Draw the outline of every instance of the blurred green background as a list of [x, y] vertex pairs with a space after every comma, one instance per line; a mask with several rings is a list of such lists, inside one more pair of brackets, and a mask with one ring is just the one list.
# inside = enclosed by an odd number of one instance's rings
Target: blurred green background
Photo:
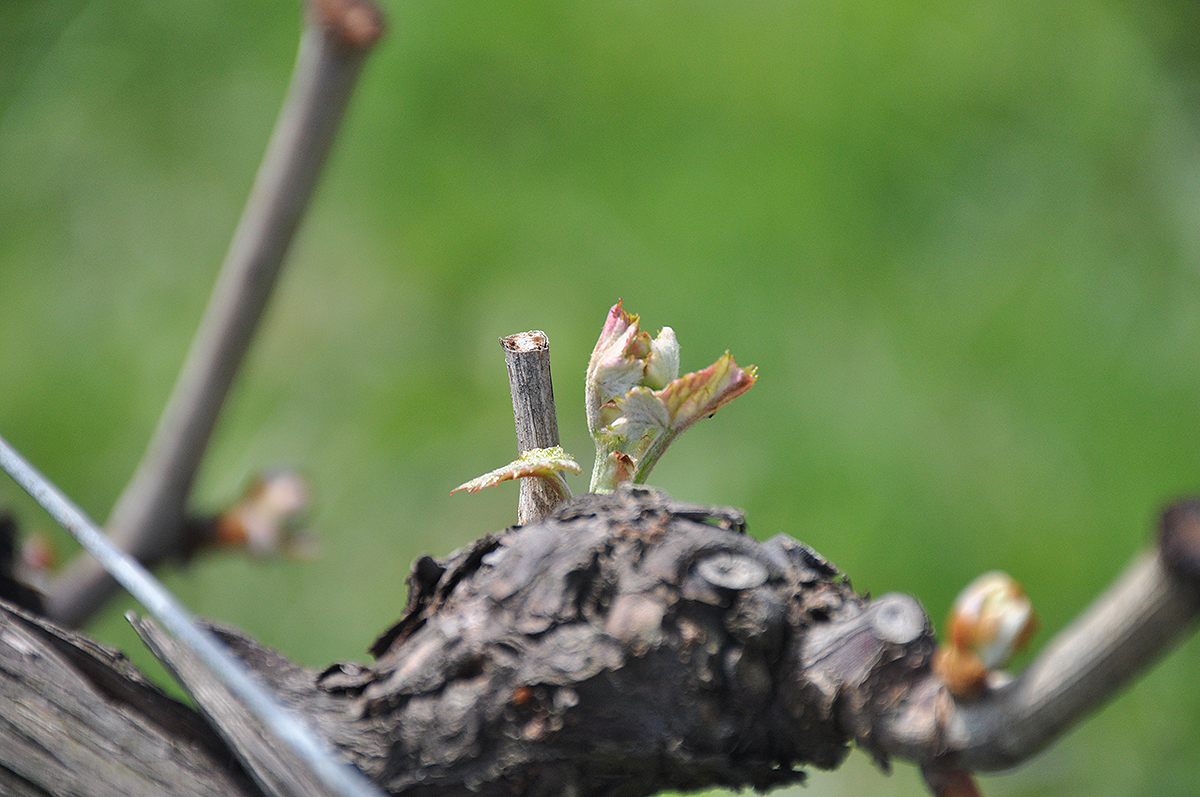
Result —
[[[740, 505], [760, 538], [785, 530], [818, 548], [873, 594], [897, 589], [919, 595], [938, 625], [959, 588], [985, 569], [1006, 568], [1027, 586], [1045, 622], [1040, 641], [1067, 623], [1146, 543], [1159, 506], [1200, 486], [1200, 8], [1191, 2], [802, 2], [387, 2], [391, 32], [370, 61], [321, 189], [205, 463], [195, 503], [220, 506], [260, 467], [295, 463], [316, 481], [320, 561], [264, 564], [219, 555], [164, 577], [196, 612], [236, 624], [309, 666], [354, 657], [401, 611], [408, 563], [421, 552], [444, 553], [515, 518], [516, 487], [451, 497], [449, 489], [516, 454], [500, 335], [537, 327], [550, 334], [563, 443], [587, 468], [591, 460], [582, 407], [583, 366], [609, 306], [620, 296], [649, 329], [676, 328], [686, 371], [705, 366], [727, 348], [762, 374], [754, 390], [677, 441], [651, 480], [684, 500]], [[285, 89], [300, 27], [294, 4], [213, 0], [7, 2], [0, 6], [0, 431], [96, 518], [103, 518], [141, 455], [200, 315]], [[992, 795], [1193, 795], [1200, 776], [1200, 641], [1191, 640], [1127, 693], [1027, 767], [983, 783]], [[911, 766], [885, 779], [858, 753], [840, 772], [814, 774], [804, 795], [923, 793]], [[132, 604], [116, 600], [89, 630], [150, 666], [121, 615]], [[70, 551], [66, 539], [5, 479], [0, 500]]]

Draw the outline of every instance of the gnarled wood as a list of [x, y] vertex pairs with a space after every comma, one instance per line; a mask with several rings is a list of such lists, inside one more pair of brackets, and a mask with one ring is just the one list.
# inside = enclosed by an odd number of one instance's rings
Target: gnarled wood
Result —
[[[340, 755], [394, 795], [639, 795], [720, 785], [764, 789], [802, 779], [802, 766], [836, 767], [856, 741], [886, 766], [889, 754], [919, 762], [930, 784], [948, 794], [970, 782], [965, 770], [1002, 757], [1008, 748], [971, 729], [970, 720], [1002, 704], [1022, 679], [973, 703], [956, 703], [930, 667], [934, 644], [928, 620], [916, 599], [900, 594], [866, 600], [821, 556], [784, 534], [761, 543], [746, 535], [737, 510], [679, 504], [657, 491], [627, 485], [612, 495], [581, 495], [541, 522], [488, 536], [440, 561], [425, 556], [412, 565], [409, 601], [401, 619], [375, 642], [375, 664], [341, 663], [319, 672], [301, 667], [232, 629], [212, 629], [287, 705], [303, 714]], [[8, 608], [0, 626], [0, 786], [14, 794], [120, 794], [259, 794], [233, 757], [273, 793], [319, 793], [290, 778], [298, 762], [286, 760], [242, 712], [205, 688], [208, 675], [191, 654], [142, 621], [136, 626], [193, 695], [220, 738], [195, 713], [158, 692], [114, 653]], [[1082, 634], [1101, 639], [1113, 628], [1146, 628], [1134, 651], [1141, 665], [1169, 646], [1199, 605], [1190, 563], [1179, 564], [1179, 548], [1190, 554], [1198, 512], [1169, 512], [1161, 563], [1141, 564], [1072, 631], [1065, 632], [1030, 669], [1032, 684], [1069, 649], [1102, 649], [1074, 642]], [[1096, 624], [1097, 611], [1119, 611], [1120, 622]], [[1137, 609], [1156, 595], [1171, 611]], [[1048, 723], [1038, 746], [1062, 729], [1061, 723]], [[1072, 661], [1061, 665], [1087, 674], [1094, 664]], [[1111, 671], [1133, 676], [1102, 653]]]
[[869, 603], [854, 593], [835, 568], [803, 544], [782, 535], [763, 544], [744, 534], [740, 512], [677, 504], [656, 491], [628, 486], [612, 496], [587, 495], [574, 500], [543, 522], [482, 539], [442, 561], [422, 557], [412, 567], [409, 605], [400, 621], [375, 644], [375, 665], [340, 664], [317, 674], [292, 665], [248, 639], [225, 630], [224, 639], [290, 706], [297, 707], [364, 772], [394, 794], [641, 794], [718, 785], [764, 789], [800, 780], [803, 764], [832, 768], [841, 762], [856, 731], [867, 742], [869, 722], [847, 723], [847, 706], [860, 718], [887, 705], [891, 681], [927, 664], [933, 647], [925, 615], [910, 597]]

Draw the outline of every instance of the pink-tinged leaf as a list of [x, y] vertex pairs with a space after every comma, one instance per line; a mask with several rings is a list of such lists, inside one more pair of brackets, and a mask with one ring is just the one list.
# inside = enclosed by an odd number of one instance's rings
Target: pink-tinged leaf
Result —
[[638, 361], [638, 352], [643, 348], [649, 350], [648, 336], [644, 345], [640, 340], [637, 315], [624, 312], [620, 299], [609, 311], [605, 324], [590, 357], [587, 372], [588, 384], [600, 387], [599, 404], [621, 394], [637, 384], [644, 372], [644, 364]]
[[696, 421], [711, 414], [752, 387], [757, 378], [756, 368], [752, 366], [745, 369], [738, 366], [730, 354], [726, 352], [712, 365], [700, 371], [689, 373], [674, 380], [663, 389], [655, 392], [669, 412], [671, 429], [681, 431]]
[[585, 385], [586, 395], [586, 412], [590, 430], [594, 435], [602, 426], [598, 417], [601, 405], [635, 386], [644, 374], [644, 365], [626, 356], [626, 351], [630, 343], [638, 334], [637, 316], [623, 311], [620, 300], [609, 311], [605, 324], [590, 357], [587, 369]]
[[605, 325], [589, 360], [586, 379], [587, 416], [592, 434], [596, 435], [608, 424], [601, 419], [602, 408], [609, 402], [622, 397], [640, 385], [660, 390], [679, 375], [679, 346], [672, 328], [664, 327], [655, 338], [640, 330], [637, 315], [625, 313], [620, 301], [610, 309]]
[[477, 492], [505, 481], [521, 478], [533, 477], [546, 479], [559, 488], [565, 488], [565, 482], [562, 477], [562, 473], [578, 474], [582, 472], [581, 468], [570, 455], [565, 453], [561, 447], [527, 450], [516, 460], [502, 467], [467, 482], [455, 488], [452, 493], [464, 490], [468, 492]]
[[624, 335], [627, 329], [632, 326], [636, 327], [638, 319], [636, 315], [625, 312], [622, 307], [622, 300], [618, 300], [618, 302], [610, 308], [606, 321], [593, 352], [593, 359], [598, 352], [610, 348], [613, 342]]
[[635, 325], [626, 330], [625, 334], [618, 338], [612, 347], [601, 354], [588, 374], [589, 382], [595, 386], [598, 402], [603, 403], [622, 395], [640, 383], [644, 376], [645, 368], [644, 361], [627, 353], [645, 333], [639, 333]]

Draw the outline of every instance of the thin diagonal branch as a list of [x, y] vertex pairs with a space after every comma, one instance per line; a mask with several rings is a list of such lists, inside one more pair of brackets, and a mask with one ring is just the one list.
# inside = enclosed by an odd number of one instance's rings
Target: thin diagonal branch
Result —
[[[15, 451], [4, 439], [0, 437], [0, 466], [99, 562], [188, 649], [213, 673], [211, 689], [229, 696], [230, 701], [242, 705], [261, 723], [266, 734], [284, 744], [292, 754], [285, 763], [300, 768], [287, 783], [298, 783], [307, 788], [301, 793], [315, 797], [379, 797], [379, 792], [360, 772], [334, 759], [329, 749], [298, 716], [285, 710], [209, 632], [199, 627], [188, 610], [137, 561], [111, 544], [82, 511]], [[277, 797], [300, 793], [296, 788], [286, 790], [269, 788], [273, 782], [257, 776], [267, 794]]]
[[[268, 300], [293, 237], [314, 190], [365, 55], [382, 32], [382, 17], [369, 0], [313, 0], [310, 5], [289, 91], [209, 303], [175, 387], [141, 463], [115, 505], [105, 527], [115, 543], [144, 563], [156, 563], [179, 549], [185, 505], [216, 420]], [[95, 561], [82, 556], [50, 587], [47, 604], [49, 617], [72, 626], [84, 622], [116, 589], [116, 584]]]
[[1200, 502], [1180, 502], [1163, 513], [1159, 549], [1135, 560], [1122, 577], [1070, 626], [1058, 634], [1018, 678], [974, 701], [954, 701], [936, 676], [931, 675], [911, 690], [906, 709], [885, 719], [874, 741], [881, 750], [936, 766], [988, 771], [1010, 768], [1039, 752], [1085, 715], [1101, 706], [1147, 667], [1175, 646], [1194, 624], [1200, 607]]
[[1082, 716], [1096, 709], [1179, 641], [1200, 608], [1200, 591], [1170, 574], [1155, 553], [1146, 555], [1133, 564], [1119, 582], [1095, 603], [1091, 609], [1063, 632], [1016, 681], [997, 691], [991, 699], [965, 705], [960, 712], [962, 726], [953, 730], [962, 737], [959, 757], [967, 768], [986, 770], [1004, 769], [1039, 752]]

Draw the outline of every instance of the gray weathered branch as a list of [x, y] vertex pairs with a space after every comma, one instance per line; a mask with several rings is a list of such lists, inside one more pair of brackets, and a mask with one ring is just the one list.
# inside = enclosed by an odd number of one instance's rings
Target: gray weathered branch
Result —
[[[289, 91], [205, 313], [182, 370], [144, 457], [113, 509], [105, 527], [115, 543], [149, 566], [186, 549], [183, 538], [185, 504], [220, 410], [265, 307], [293, 237], [313, 193], [365, 55], [382, 32], [382, 17], [370, 0], [311, 0]], [[50, 616], [70, 626], [84, 622], [118, 587], [94, 560], [82, 555], [49, 587], [46, 606]]]
[[905, 710], [882, 718], [873, 742], [879, 749], [930, 765], [985, 771], [1009, 768], [1033, 756], [1087, 714], [1100, 707], [1152, 663], [1174, 647], [1194, 625], [1200, 604], [1200, 503], [1188, 501], [1172, 505], [1162, 516], [1158, 549], [1139, 557], [1119, 580], [1075, 621], [1052, 640], [1019, 677], [973, 701], [955, 701], [932, 674], [914, 684]]
[[[171, 638], [151, 620], [130, 615], [129, 619], [153, 653], [165, 663], [171, 673], [193, 697], [202, 715], [227, 743], [245, 769], [268, 797], [331, 797], [329, 787], [316, 775], [310, 763], [286, 745], [280, 743], [245, 706], [238, 702], [206, 663], [193, 651]], [[256, 671], [297, 666], [277, 654], [265, 655], [249, 664]], [[291, 707], [297, 716], [309, 714], [314, 706], [307, 704]], [[275, 700], [286, 703], [286, 694], [275, 691]]]
[[137, 797], [168, 794], [184, 797], [261, 797], [217, 736], [191, 709], [167, 696], [130, 666], [120, 654], [0, 602], [0, 793], [7, 795], [93, 795], [97, 797]]
[[[510, 384], [519, 454], [533, 449], [546, 448], [560, 445], [550, 366], [549, 341], [544, 332], [535, 330], [516, 334], [501, 338]], [[518, 524], [524, 524], [536, 521], [549, 514], [562, 499], [557, 492], [541, 478], [525, 478], [520, 481], [518, 509]]]

